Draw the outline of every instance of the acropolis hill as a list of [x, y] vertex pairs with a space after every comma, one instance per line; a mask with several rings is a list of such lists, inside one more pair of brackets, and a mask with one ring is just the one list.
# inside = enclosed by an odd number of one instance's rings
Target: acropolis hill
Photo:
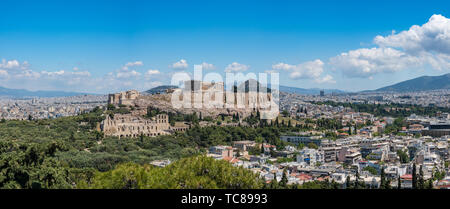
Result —
[[[180, 113], [187, 114], [191, 114], [195, 112], [204, 116], [210, 116], [214, 118], [220, 114], [231, 115], [237, 113], [244, 118], [257, 110], [265, 110], [264, 108], [260, 108], [260, 103], [272, 102], [272, 94], [267, 92], [266, 97], [257, 97], [248, 92], [241, 93], [243, 107], [237, 105], [238, 95], [235, 91], [233, 94], [235, 99], [230, 99], [233, 103], [232, 107], [221, 105], [217, 105], [213, 104], [217, 102], [217, 97], [222, 97], [222, 104], [226, 104], [230, 102], [226, 97], [229, 92], [225, 91], [223, 83], [212, 83], [197, 81], [186, 81], [184, 89], [168, 89], [165, 94], [142, 94], [135, 90], [111, 94], [108, 97], [108, 104], [127, 106], [135, 107], [134, 114], [146, 114], [147, 107], [151, 107], [162, 110], [166, 112]], [[176, 90], [183, 91], [190, 90], [191, 92], [190, 107], [175, 108], [172, 103], [173, 94]], [[201, 92], [201, 99], [202, 103], [199, 108], [194, 102], [194, 98], [195, 94]], [[205, 107], [209, 105], [216, 105], [212, 108]], [[183, 95], [181, 94], [178, 99], [183, 100]], [[208, 96], [208, 104], [205, 101]], [[252, 107], [253, 103], [257, 107]]]
[[[130, 109], [130, 113], [126, 114], [115, 114], [114, 117], [109, 116], [102, 122], [101, 127], [102, 131], [107, 135], [122, 137], [136, 137], [140, 135], [155, 136], [169, 134], [175, 131], [182, 131], [190, 127], [186, 124], [182, 123], [177, 123], [173, 126], [169, 125], [169, 120], [167, 114], [160, 114], [151, 119], [145, 118], [149, 108], [153, 109], [157, 109], [163, 112], [179, 114], [191, 114], [195, 113], [201, 117], [210, 117], [215, 118], [220, 115], [239, 115], [241, 119], [249, 116], [252, 112], [266, 110], [260, 107], [261, 102], [272, 102], [272, 93], [264, 93], [263, 96], [256, 96], [249, 91], [241, 93], [225, 91], [223, 83], [210, 83], [198, 81], [186, 81], [184, 89], [167, 89], [166, 94], [142, 94], [136, 90], [132, 90], [108, 95], [108, 105]], [[172, 101], [173, 97], [181, 101], [190, 103], [188, 107], [184, 106], [178, 108], [173, 105]], [[194, 101], [195, 96], [201, 96], [201, 102], [200, 107]], [[191, 97], [183, 101], [184, 94], [179, 92], [190, 92]], [[241, 97], [242, 106], [238, 106], [238, 97]], [[225, 107], [225, 103], [233, 102], [231, 106]], [[235, 97], [227, 100], [227, 95], [232, 95]], [[205, 106], [210, 105], [210, 107]]]

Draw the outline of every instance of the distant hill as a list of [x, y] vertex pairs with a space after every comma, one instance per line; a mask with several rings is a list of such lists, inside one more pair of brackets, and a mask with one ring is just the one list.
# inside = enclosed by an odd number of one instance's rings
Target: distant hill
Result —
[[19, 98], [34, 97], [65, 97], [74, 96], [85, 95], [89, 93], [66, 92], [64, 91], [30, 91], [22, 89], [12, 89], [1, 87], [0, 88], [0, 96], [7, 97]]
[[[284, 86], [280, 86], [279, 89], [280, 91], [289, 93], [293, 93], [309, 95], [316, 95], [320, 94], [320, 91], [323, 90], [325, 91], [325, 94], [335, 93], [339, 94], [344, 93], [348, 93], [346, 92], [341, 90], [335, 89], [324, 89], [314, 88], [308, 89], [293, 87]], [[174, 88], [178, 88], [178, 86], [166, 85], [162, 85], [143, 92], [143, 93], [154, 94], [158, 93], [163, 94], [167, 89]], [[271, 89], [266, 87], [259, 83], [259, 82], [255, 81], [257, 84], [257, 91], [263, 91], [265, 87], [267, 92], [271, 92]], [[238, 86], [243, 87], [241, 86], [245, 85], [245, 92], [247, 92], [250, 90], [249, 87], [251, 80], [248, 80]], [[236, 88], [234, 85], [233, 89]]]
[[283, 92], [300, 94], [309, 95], [317, 95], [321, 93], [319, 92], [323, 89], [325, 94], [335, 93], [337, 94], [348, 93], [346, 92], [341, 90], [335, 89], [325, 89], [315, 88], [307, 89], [294, 87], [282, 86], [280, 84], [279, 90]]
[[424, 76], [401, 82], [398, 83], [393, 85], [377, 89], [374, 91], [392, 91], [397, 92], [420, 91], [434, 90], [443, 89], [450, 89], [450, 73], [439, 76]]
[[144, 91], [144, 93], [153, 94], [158, 94], [156, 93], [162, 94], [166, 93], [166, 91], [167, 89], [178, 88], [178, 86], [168, 85], [161, 85], [163, 86], [159, 86], [146, 91]]
[[[252, 85], [256, 86], [256, 92], [266, 92], [270, 93], [271, 91], [271, 89], [264, 86], [260, 83], [257, 81], [253, 79], [250, 79], [246, 81], [245, 82], [240, 84], [238, 88], [244, 88], [246, 93], [247, 92], [254, 89], [250, 89], [251, 84]], [[233, 86], [233, 90], [234, 88], [236, 93], [236, 86]]]

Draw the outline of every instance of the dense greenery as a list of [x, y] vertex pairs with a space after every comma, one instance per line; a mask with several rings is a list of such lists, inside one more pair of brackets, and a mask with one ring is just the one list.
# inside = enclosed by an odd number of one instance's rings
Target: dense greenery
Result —
[[247, 169], [233, 166], [228, 162], [203, 156], [194, 156], [196, 157], [184, 158], [169, 165], [163, 168], [153, 167], [149, 165], [142, 165], [131, 163], [122, 164], [118, 165], [116, 169], [105, 172], [97, 172], [90, 182], [83, 181], [78, 184], [80, 188], [121, 189], [198, 189], [206, 188], [215, 189], [255, 189], [262, 188], [264, 182], [258, 175]]
[[104, 137], [101, 132], [96, 131], [99, 122], [104, 120], [103, 111], [97, 108], [93, 112], [77, 116], [43, 120], [29, 121], [1, 121], [0, 126], [0, 188], [70, 188], [77, 179], [91, 176], [94, 171], [106, 171], [112, 169], [119, 163], [132, 162], [143, 164], [158, 159], [177, 159], [198, 153], [197, 145], [188, 141], [184, 135], [178, 134], [171, 136], [160, 136], [153, 138], [147, 137], [120, 139], [113, 137]]
[[76, 116], [53, 119], [20, 121], [14, 120], [0, 122], [0, 188], [73, 188], [76, 182], [80, 180], [88, 180], [97, 172], [106, 172], [114, 169], [117, 165], [129, 162], [144, 165], [154, 160], [165, 159], [175, 160], [203, 153], [209, 146], [227, 144], [231, 145], [233, 141], [244, 140], [253, 140], [259, 143], [267, 142], [282, 148], [285, 144], [279, 140], [280, 132], [295, 131], [296, 127], [278, 126], [250, 127], [239, 126], [235, 127], [201, 127], [197, 125], [185, 132], [176, 133], [168, 136], [128, 138], [120, 139], [113, 137], [106, 137], [99, 131], [99, 123], [105, 118], [104, 114], [110, 114], [119, 113], [117, 108], [110, 107], [106, 112], [96, 107], [92, 112]]

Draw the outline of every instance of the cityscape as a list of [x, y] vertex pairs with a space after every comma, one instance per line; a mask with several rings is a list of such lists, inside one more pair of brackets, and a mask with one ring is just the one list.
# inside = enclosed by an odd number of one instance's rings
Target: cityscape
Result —
[[[450, 15], [447, 10], [448, 2], [433, 0], [426, 3], [337, 1], [233, 1], [228, 2], [210, 1], [82, 1], [53, 2], [45, 0], [20, 2], [10, 1], [2, 2], [7, 10], [0, 13], [0, 190], [70, 190], [115, 191], [142, 189], [153, 194], [149, 198], [182, 208], [241, 206], [253, 208], [276, 206], [281, 202], [296, 203], [296, 198], [306, 194], [321, 198], [336, 191], [402, 191], [450, 190]], [[367, 198], [375, 198], [374, 193], [361, 193]], [[310, 190], [333, 192], [320, 194]], [[340, 193], [352, 197], [351, 193]]]

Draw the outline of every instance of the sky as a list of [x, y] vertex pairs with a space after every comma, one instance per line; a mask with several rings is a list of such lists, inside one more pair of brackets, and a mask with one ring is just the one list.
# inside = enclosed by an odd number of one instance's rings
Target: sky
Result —
[[0, 16], [0, 87], [34, 90], [57, 90], [96, 93], [109, 93], [131, 89], [144, 90], [163, 84], [170, 84], [173, 73], [182, 72], [192, 73], [195, 65], [203, 65], [204, 73], [213, 72], [223, 75], [227, 72], [236, 73], [248, 73], [279, 72], [281, 85], [304, 88], [319, 88], [355, 91], [374, 89], [424, 75], [441, 75], [450, 72], [450, 16], [450, 1], [388, 1], [378, 0], [352, 1], [348, 0], [320, 1], [242, 1], [195, 1], [166, 1], [108, 0], [46, 1], [2, 0]]

